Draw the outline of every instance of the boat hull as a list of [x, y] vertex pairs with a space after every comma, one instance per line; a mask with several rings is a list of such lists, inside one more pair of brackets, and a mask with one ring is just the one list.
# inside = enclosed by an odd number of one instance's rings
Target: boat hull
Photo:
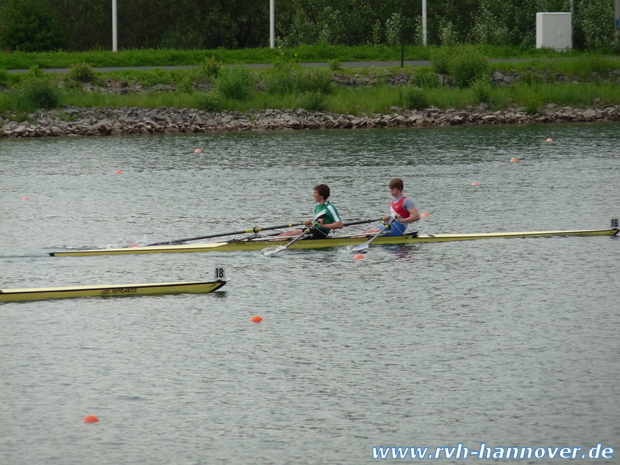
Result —
[[[263, 250], [285, 245], [289, 242], [287, 241], [239, 240], [237, 241], [221, 242], [202, 244], [176, 245], [83, 250], [77, 250], [54, 252], [49, 253], [50, 256], [60, 257], [79, 256], [112, 255], [162, 253], [184, 253]], [[618, 234], [618, 229], [604, 229], [602, 230], [575, 230], [553, 231], [511, 232], [464, 234], [449, 234], [421, 235], [411, 234], [400, 236], [379, 237], [371, 245], [394, 245], [443, 242], [488, 239], [530, 237], [561, 236], [610, 236]], [[368, 237], [335, 237], [327, 239], [315, 239], [298, 241], [291, 245], [288, 249], [314, 249], [331, 247], [354, 246], [363, 244], [368, 241]]]
[[60, 287], [17, 289], [6, 289], [0, 290], [0, 302], [32, 301], [37, 300], [85, 297], [115, 297], [135, 295], [149, 295], [195, 293], [209, 293], [221, 288], [227, 282], [219, 280], [208, 282], [188, 282], [166, 283], [136, 284], [93, 286]]

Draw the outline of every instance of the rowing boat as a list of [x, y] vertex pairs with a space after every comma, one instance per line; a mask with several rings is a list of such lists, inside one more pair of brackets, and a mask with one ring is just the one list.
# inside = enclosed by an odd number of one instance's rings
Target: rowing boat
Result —
[[186, 293], [210, 293], [224, 286], [226, 281], [219, 280], [207, 282], [187, 282], [165, 283], [135, 284], [92, 286], [57, 287], [17, 289], [0, 289], [0, 302], [10, 302], [82, 297], [109, 297], [137, 295], [177, 294]]
[[[72, 250], [48, 253], [50, 256], [59, 257], [106, 255], [165, 253], [182, 253], [240, 251], [262, 250], [286, 245], [290, 239], [294, 239], [295, 235], [285, 240], [274, 241], [273, 238], [257, 237], [252, 237], [221, 242], [197, 244], [150, 246], [127, 248], [118, 248], [83, 250]], [[400, 236], [378, 237], [372, 245], [394, 245], [443, 242], [505, 238], [557, 236], [612, 236], [618, 233], [617, 227], [612, 229], [515, 232], [478, 233], [472, 234], [446, 234], [420, 235], [413, 233]], [[315, 249], [332, 247], [353, 246], [364, 244], [368, 241], [367, 237], [337, 236], [333, 238], [300, 240], [291, 245], [290, 249]]]

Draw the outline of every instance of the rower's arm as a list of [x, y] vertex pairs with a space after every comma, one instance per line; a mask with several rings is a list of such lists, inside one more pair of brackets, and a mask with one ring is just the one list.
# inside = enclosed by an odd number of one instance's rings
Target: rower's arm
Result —
[[396, 220], [401, 223], [405, 224], [406, 223], [412, 223], [417, 221], [420, 219], [420, 215], [418, 210], [415, 207], [408, 210], [410, 214], [411, 215], [407, 218], [403, 218], [399, 215], [396, 216]]

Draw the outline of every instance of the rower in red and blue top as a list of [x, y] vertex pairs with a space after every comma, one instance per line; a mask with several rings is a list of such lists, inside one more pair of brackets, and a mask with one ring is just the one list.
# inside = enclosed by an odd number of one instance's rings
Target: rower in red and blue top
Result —
[[[383, 218], [384, 223], [393, 220], [390, 226], [382, 236], [403, 236], [409, 224], [419, 220], [420, 215], [412, 199], [403, 195], [404, 184], [401, 178], [395, 178], [390, 181], [388, 185], [391, 194], [394, 198], [390, 204], [390, 215]], [[383, 226], [371, 228], [363, 233], [365, 234], [375, 234], [385, 227]]]
[[[310, 220], [304, 221], [305, 226], [311, 227], [309, 235], [311, 239], [325, 239], [333, 229], [339, 229], [343, 228], [343, 223], [336, 208], [327, 200], [330, 196], [330, 188], [325, 184], [321, 184], [314, 187], [313, 194], [314, 198], [317, 203], [314, 211], [315, 215], [314, 220]], [[295, 229], [284, 232], [278, 237], [289, 236], [299, 236], [304, 231], [301, 229]]]

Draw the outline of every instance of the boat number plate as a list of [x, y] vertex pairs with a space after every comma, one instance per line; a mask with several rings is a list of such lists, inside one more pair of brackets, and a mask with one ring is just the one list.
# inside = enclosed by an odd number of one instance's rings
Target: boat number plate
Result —
[[218, 268], [220, 267], [216, 268], [215, 269], [215, 279], [220, 280], [226, 279], [225, 278], [225, 272], [224, 268]]
[[612, 218], [611, 221], [611, 228], [613, 228], [618, 229], [619, 227], [620, 222], [618, 218]]

